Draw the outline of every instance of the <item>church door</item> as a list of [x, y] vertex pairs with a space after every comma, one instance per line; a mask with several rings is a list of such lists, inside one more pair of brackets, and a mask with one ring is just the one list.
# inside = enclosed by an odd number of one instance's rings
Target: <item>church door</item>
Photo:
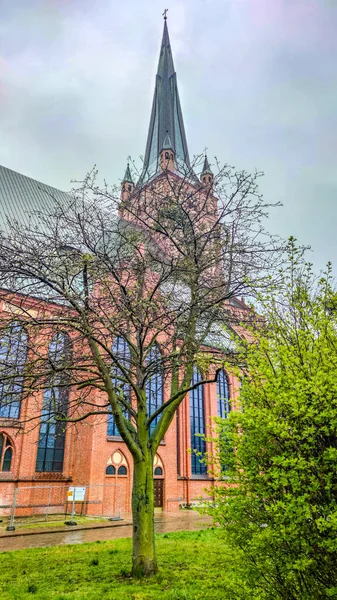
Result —
[[164, 479], [154, 479], [154, 504], [155, 508], [163, 508], [163, 491]]

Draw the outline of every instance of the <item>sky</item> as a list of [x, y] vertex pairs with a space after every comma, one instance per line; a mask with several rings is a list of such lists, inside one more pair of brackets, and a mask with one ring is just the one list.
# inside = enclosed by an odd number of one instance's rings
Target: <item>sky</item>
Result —
[[101, 177], [113, 184], [121, 181], [129, 154], [141, 167], [140, 156], [144, 154], [163, 26], [162, 11], [168, 7], [168, 24], [190, 155], [200, 154], [206, 146], [211, 164], [215, 157], [240, 169], [264, 171], [260, 188], [268, 202], [282, 202], [282, 207], [272, 209], [268, 225], [270, 231], [286, 238], [293, 234], [300, 243], [311, 246], [309, 257], [318, 272], [331, 260], [337, 275], [337, 0], [166, 0], [162, 5], [155, 0], [0, 0], [0, 164], [66, 191], [72, 188], [71, 180], [81, 180], [96, 163]]

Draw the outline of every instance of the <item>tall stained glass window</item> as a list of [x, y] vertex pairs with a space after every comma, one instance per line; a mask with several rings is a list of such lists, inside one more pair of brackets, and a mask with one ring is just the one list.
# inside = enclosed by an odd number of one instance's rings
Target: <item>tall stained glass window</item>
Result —
[[[116, 358], [118, 357], [122, 365], [129, 366], [130, 362], [130, 351], [126, 340], [120, 336], [117, 336], [113, 342], [112, 351]], [[118, 391], [122, 393], [126, 401], [130, 402], [130, 388], [129, 384], [121, 382], [118, 378], [118, 375], [122, 377], [122, 372], [115, 366], [112, 367], [112, 381], [114, 386], [118, 388]], [[118, 436], [120, 435], [114, 418], [112, 414], [108, 414], [108, 427], [107, 432], [108, 436]], [[125, 416], [128, 416], [128, 412], [126, 408], [123, 412]]]
[[[203, 475], [207, 474], [207, 466], [201, 460], [206, 451], [206, 443], [202, 436], [205, 432], [205, 420], [204, 397], [204, 387], [202, 383], [199, 386], [189, 392], [190, 398], [190, 420], [191, 442], [191, 447], [192, 453], [191, 457], [192, 467], [192, 474], [197, 475]], [[191, 385], [194, 385], [202, 380], [201, 372], [194, 366]]]
[[55, 419], [56, 414], [66, 414], [68, 405], [69, 393], [69, 383], [70, 379], [66, 369], [71, 359], [71, 346], [69, 336], [63, 332], [58, 332], [54, 336], [50, 344], [48, 353], [51, 372], [55, 369], [65, 368], [65, 369], [51, 374], [49, 387], [45, 390], [44, 394], [41, 419], [36, 466], [36, 472], [62, 472], [63, 468], [64, 451], [65, 445], [66, 424]]
[[[218, 410], [218, 414], [221, 418], [226, 419], [230, 412], [230, 401], [229, 384], [227, 376], [224, 370], [221, 370], [218, 374], [216, 383], [217, 387]], [[228, 449], [228, 445], [226, 443], [226, 438], [224, 432], [219, 432], [220, 437], [221, 463], [221, 475], [225, 477], [228, 466], [227, 460], [230, 459], [230, 455], [227, 454], [228, 451], [233, 451]]]
[[0, 337], [0, 417], [9, 418], [19, 418], [23, 383], [23, 375], [27, 353], [27, 335], [22, 325], [18, 322], [13, 322], [8, 328]]
[[226, 418], [230, 411], [230, 402], [229, 385], [227, 376], [224, 370], [218, 372], [216, 384], [217, 386], [218, 411], [218, 415], [222, 418]]
[[[163, 377], [161, 365], [162, 360], [160, 351], [157, 345], [153, 345], [147, 357], [146, 362], [150, 369], [150, 375], [146, 383], [147, 414], [150, 416], [163, 404]], [[154, 429], [159, 417], [157, 417], [151, 422], [150, 431]]]

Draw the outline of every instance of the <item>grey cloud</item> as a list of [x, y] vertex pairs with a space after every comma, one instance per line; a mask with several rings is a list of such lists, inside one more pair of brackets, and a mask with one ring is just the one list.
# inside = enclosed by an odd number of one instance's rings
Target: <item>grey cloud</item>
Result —
[[[326, 0], [293, 0], [292, 4], [280, 0], [169, 0], [169, 26], [190, 152], [199, 153], [207, 144], [209, 153], [240, 168], [259, 168], [267, 173], [260, 187], [268, 199], [285, 204], [270, 217], [270, 228], [284, 236], [295, 234], [301, 242], [312, 244], [315, 251], [312, 257], [318, 269], [336, 258], [337, 244], [335, 237], [337, 176], [335, 166], [337, 130], [336, 39], [337, 11], [335, 4]], [[67, 0], [18, 0], [12, 3], [0, 0], [0, 163], [62, 189], [70, 189], [70, 178], [80, 179], [95, 162], [109, 182], [117, 182], [124, 172], [126, 157], [130, 154], [136, 159], [144, 152], [162, 28], [161, 9], [155, 0], [117, 2], [113, 0]]]

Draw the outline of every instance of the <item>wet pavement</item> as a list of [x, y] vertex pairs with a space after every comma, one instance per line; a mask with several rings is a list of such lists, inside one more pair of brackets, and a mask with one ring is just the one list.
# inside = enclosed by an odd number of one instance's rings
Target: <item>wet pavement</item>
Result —
[[[37, 532], [33, 530], [29, 536], [26, 532], [22, 536], [18, 530], [15, 535], [4, 535], [0, 537], [0, 552], [39, 547], [44, 547], [69, 544], [76, 544], [90, 542], [103, 541], [125, 537], [131, 537], [132, 533], [132, 527], [130, 523], [130, 517], [124, 519], [126, 520], [106, 527], [102, 526], [95, 528], [77, 529], [76, 527], [60, 531]], [[178, 531], [190, 531], [202, 529], [212, 524], [211, 518], [194, 511], [180, 511], [177, 513], [155, 513], [155, 529], [156, 533], [162, 533]]]

